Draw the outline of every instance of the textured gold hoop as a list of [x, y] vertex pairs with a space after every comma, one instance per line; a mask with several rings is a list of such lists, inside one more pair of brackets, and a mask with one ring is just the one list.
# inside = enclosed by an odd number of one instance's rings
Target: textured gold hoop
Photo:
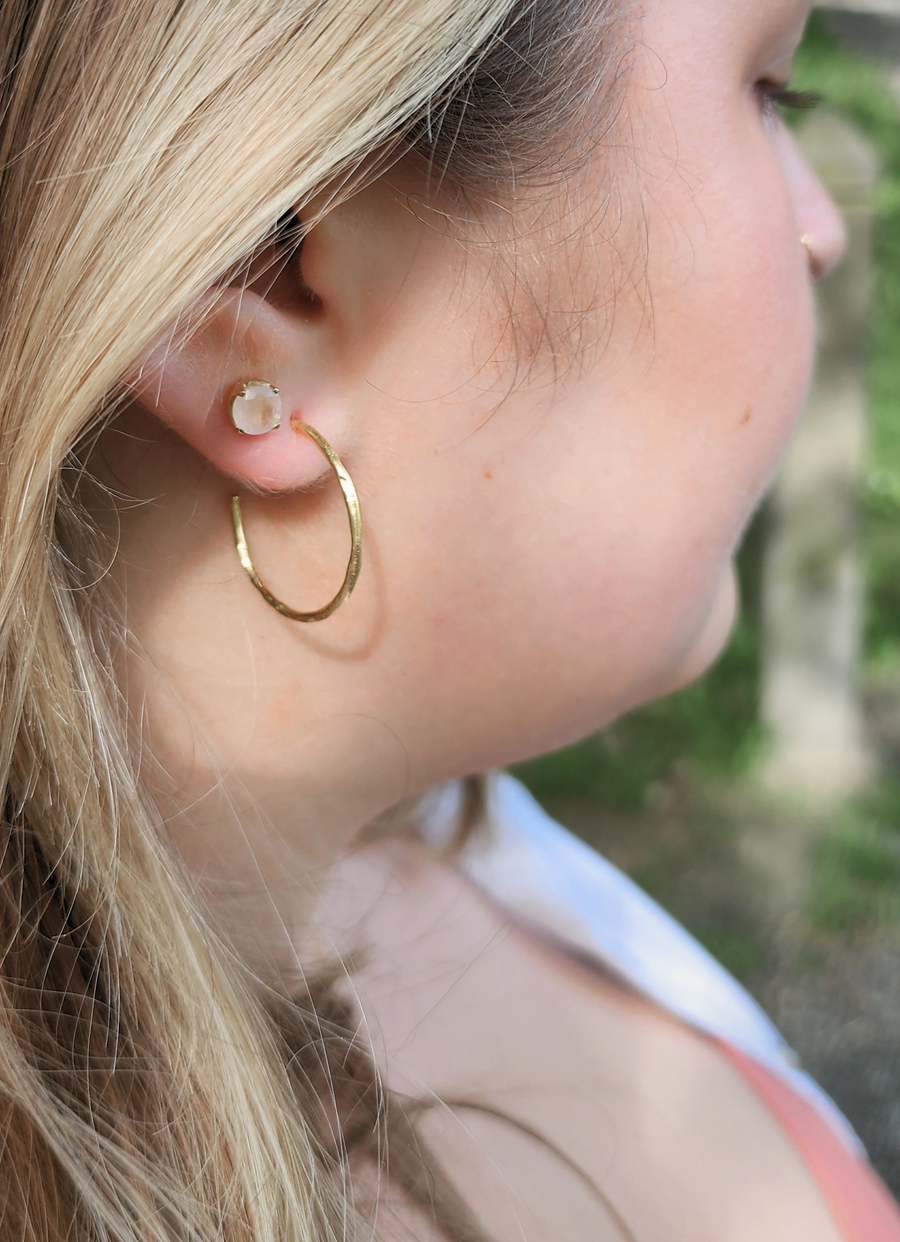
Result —
[[327, 459], [339, 483], [347, 510], [351, 536], [351, 552], [342, 586], [330, 602], [318, 610], [305, 612], [293, 609], [274, 596], [259, 577], [250, 556], [243, 524], [240, 497], [231, 497], [231, 516], [236, 550], [241, 564], [253, 584], [270, 606], [289, 619], [300, 622], [316, 622], [328, 618], [345, 602], [355, 587], [361, 568], [362, 522], [358, 497], [354, 484], [342, 462], [327, 440], [314, 427], [292, 418], [291, 426], [311, 439]]

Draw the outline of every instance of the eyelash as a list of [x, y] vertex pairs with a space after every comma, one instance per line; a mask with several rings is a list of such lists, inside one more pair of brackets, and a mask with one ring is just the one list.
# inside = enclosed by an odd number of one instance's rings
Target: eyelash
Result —
[[822, 101], [822, 97], [816, 93], [792, 90], [790, 87], [767, 81], [761, 81], [756, 84], [756, 91], [765, 110], [775, 114], [779, 108], [797, 111], [808, 111], [817, 107]]

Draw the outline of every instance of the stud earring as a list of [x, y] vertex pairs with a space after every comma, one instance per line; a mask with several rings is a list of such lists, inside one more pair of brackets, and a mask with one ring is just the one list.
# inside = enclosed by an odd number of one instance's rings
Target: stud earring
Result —
[[238, 496], [231, 497], [231, 515], [235, 546], [240, 563], [253, 584], [270, 606], [286, 618], [300, 622], [321, 621], [332, 615], [347, 599], [355, 587], [361, 568], [362, 536], [362, 524], [359, 500], [353, 481], [334, 449], [319, 431], [293, 416], [291, 427], [311, 440], [324, 455], [332, 469], [341, 489], [348, 516], [351, 536], [351, 550], [343, 582], [337, 593], [327, 605], [315, 611], [297, 611], [276, 597], [259, 577], [250, 555], [243, 524], [241, 502]]
[[278, 388], [268, 382], [259, 380], [247, 380], [231, 396], [229, 407], [231, 421], [240, 434], [257, 435], [265, 434], [280, 427], [282, 414], [282, 403]]

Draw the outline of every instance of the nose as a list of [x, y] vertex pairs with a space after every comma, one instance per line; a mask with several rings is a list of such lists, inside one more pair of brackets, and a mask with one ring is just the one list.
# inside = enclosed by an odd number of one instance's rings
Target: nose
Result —
[[808, 207], [801, 218], [801, 242], [807, 254], [812, 279], [820, 280], [830, 274], [840, 261], [845, 251], [847, 239], [846, 229], [842, 216], [829, 196], [817, 182], [819, 201], [813, 206]]
[[781, 151], [781, 162], [793, 200], [800, 238], [808, 257], [811, 274], [818, 280], [828, 275], [839, 262], [845, 250], [847, 238], [844, 221], [834, 202], [796, 144], [792, 136], [785, 131]]

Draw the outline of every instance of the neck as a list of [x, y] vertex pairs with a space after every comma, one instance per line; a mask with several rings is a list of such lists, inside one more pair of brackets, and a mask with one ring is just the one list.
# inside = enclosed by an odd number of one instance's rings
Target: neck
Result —
[[[330, 870], [352, 845], [364, 825], [410, 793], [407, 753], [383, 720], [387, 713], [370, 681], [369, 646], [352, 629], [371, 627], [364, 607], [361, 622], [343, 611], [327, 623], [328, 631], [284, 620], [266, 606], [238, 566], [230, 531], [229, 498], [236, 486], [209, 468], [178, 439], [139, 411], [130, 411], [101, 437], [90, 467], [104, 488], [85, 485], [85, 500], [117, 551], [110, 577], [127, 606], [126, 637], [117, 678], [131, 710], [146, 784], [162, 813], [167, 832], [229, 939], [254, 969], [282, 974], [296, 969], [299, 950], [306, 961], [313, 909]], [[307, 511], [297, 524], [304, 547], [327, 541], [329, 513], [322, 515], [323, 536]], [[327, 598], [335, 556], [325, 556], [324, 582], [300, 580], [310, 599]], [[258, 520], [260, 546], [269, 550], [279, 530], [266, 511]], [[290, 582], [294, 562], [286, 553], [284, 565], [270, 550], [274, 564]], [[345, 515], [337, 513], [335, 523], [345, 541]], [[135, 498], [124, 505], [110, 499], [110, 494]]]
[[183, 861], [223, 934], [242, 960], [263, 978], [296, 979], [329, 952], [316, 940], [315, 913], [334, 866], [353, 846], [364, 826], [402, 798], [404, 770], [392, 738], [373, 721], [337, 719], [309, 727], [303, 765], [286, 777], [233, 767], [226, 773], [198, 760], [196, 740], [173, 749], [171, 731], [163, 754], [155, 747], [153, 769], [161, 774], [153, 791], [174, 848]]

